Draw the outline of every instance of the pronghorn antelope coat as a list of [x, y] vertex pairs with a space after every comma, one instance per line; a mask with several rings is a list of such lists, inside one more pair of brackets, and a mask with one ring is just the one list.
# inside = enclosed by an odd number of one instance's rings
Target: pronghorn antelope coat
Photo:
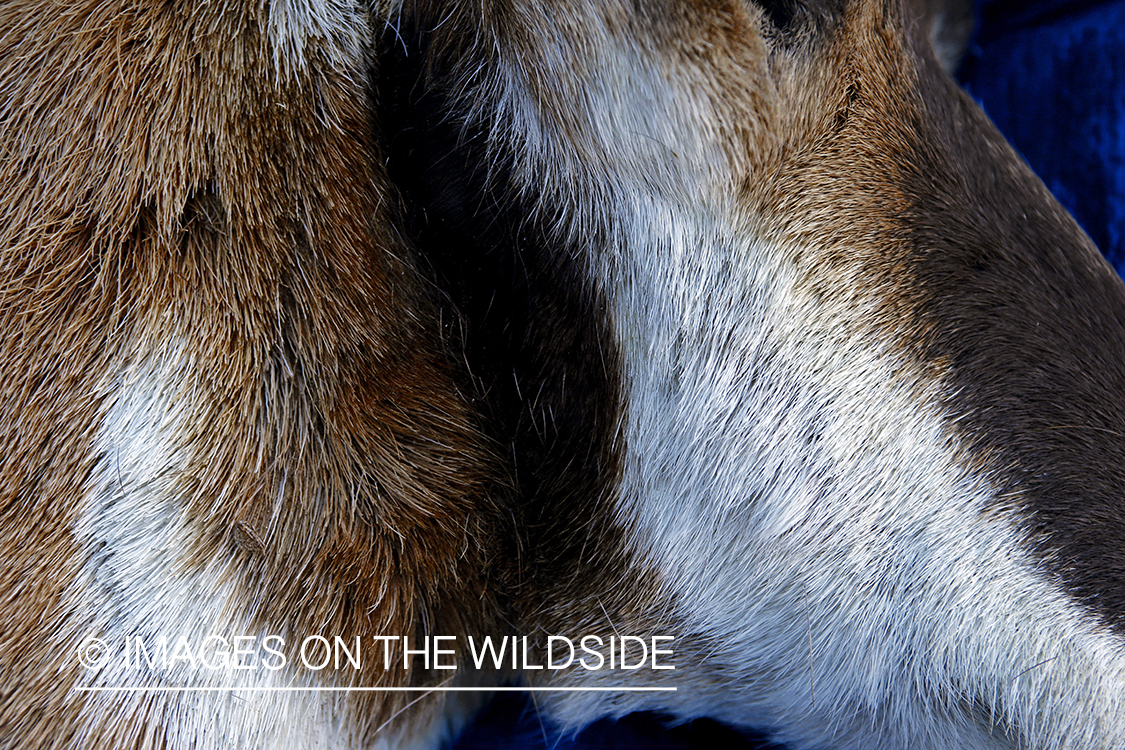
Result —
[[[471, 714], [481, 694], [433, 690], [523, 684], [541, 688], [677, 687], [676, 692], [543, 692], [538, 705], [563, 729], [643, 708], [758, 727], [796, 748], [1116, 748], [1125, 736], [1125, 288], [1084, 235], [948, 75], [948, 10], [936, 1], [473, 0], [189, 2], [11, 0], [0, 7], [0, 436], [0, 550], [0, 746], [16, 748], [438, 748]], [[539, 666], [551, 636], [610, 638], [675, 636], [670, 669], [539, 669], [522, 664], [441, 671], [432, 652], [330, 670], [289, 662], [199, 664], [191, 644], [350, 639], [517, 636]], [[80, 659], [87, 644], [152, 644], [162, 636], [174, 643], [172, 660]]]

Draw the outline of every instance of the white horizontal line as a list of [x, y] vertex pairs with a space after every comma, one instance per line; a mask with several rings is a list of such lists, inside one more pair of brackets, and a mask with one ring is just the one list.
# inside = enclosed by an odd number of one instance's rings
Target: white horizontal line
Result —
[[562, 687], [558, 688], [542, 687], [273, 687], [255, 686], [183, 687], [140, 686], [134, 687], [91, 687], [79, 686], [74, 688], [77, 692], [207, 692], [230, 691], [275, 692], [673, 692], [677, 691], [677, 687]]

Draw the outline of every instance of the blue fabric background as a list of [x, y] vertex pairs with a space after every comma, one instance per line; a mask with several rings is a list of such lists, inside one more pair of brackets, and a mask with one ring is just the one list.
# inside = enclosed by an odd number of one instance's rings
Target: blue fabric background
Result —
[[[1120, 272], [1125, 272], [1125, 0], [1110, 2], [1067, 0], [978, 0], [977, 9], [978, 27], [961, 71], [960, 80]], [[638, 714], [619, 721], [599, 721], [575, 737], [564, 737], [541, 723], [530, 699], [508, 694], [497, 699], [463, 735], [454, 750], [754, 750], [771, 746], [754, 734], [741, 734], [710, 721], [699, 721], [669, 729], [659, 717]]]
[[986, 0], [978, 3], [978, 30], [961, 72], [963, 84], [1064, 205], [1071, 212], [1119, 272], [1125, 271], [1125, 2]]

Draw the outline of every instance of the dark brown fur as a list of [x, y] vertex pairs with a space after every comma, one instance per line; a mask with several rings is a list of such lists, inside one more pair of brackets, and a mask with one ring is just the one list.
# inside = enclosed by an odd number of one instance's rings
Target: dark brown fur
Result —
[[[864, 278], [864, 294], [885, 300], [880, 316], [893, 338], [945, 380], [950, 424], [965, 438], [982, 470], [1000, 480], [1005, 507], [1017, 507], [1032, 545], [1049, 570], [1090, 612], [1125, 633], [1125, 562], [1119, 541], [1125, 537], [1125, 512], [1120, 499], [1125, 480], [1125, 405], [1113, 395], [1125, 392], [1125, 288], [1092, 243], [966, 95], [939, 69], [923, 22], [905, 21], [894, 9], [880, 13], [853, 9], [838, 43], [825, 45], [810, 77], [797, 85], [807, 98], [831, 102], [820, 119], [794, 132], [776, 169], [781, 177], [761, 199], [793, 229], [786, 238], [816, 237], [826, 250], [799, 261], [809, 267], [808, 279]], [[762, 182], [751, 179], [746, 188], [754, 195], [764, 195]]]

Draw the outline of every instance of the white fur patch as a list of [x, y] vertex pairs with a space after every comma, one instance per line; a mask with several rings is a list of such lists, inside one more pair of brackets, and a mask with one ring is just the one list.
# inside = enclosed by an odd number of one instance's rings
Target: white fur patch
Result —
[[[272, 0], [269, 5], [268, 34], [274, 48], [275, 67], [280, 78], [286, 81], [307, 69], [306, 54], [314, 47], [327, 57], [327, 62], [338, 70], [363, 72], [362, 63], [373, 41], [369, 4], [353, 0]], [[386, 18], [399, 3], [390, 1], [384, 11]]]
[[[689, 632], [677, 633], [677, 670], [659, 677], [681, 689], [673, 697], [570, 695], [552, 701], [558, 719], [573, 728], [607, 713], [649, 708], [770, 728], [795, 748], [1105, 748], [1125, 746], [1125, 643], [1085, 614], [1037, 566], [988, 477], [976, 472], [942, 409], [942, 373], [908, 359], [894, 347], [894, 321], [878, 321], [878, 309], [851, 279], [860, 269], [816, 266], [817, 248], [792, 248], [765, 241], [766, 221], [732, 202], [739, 180], [718, 145], [714, 71], [695, 69], [594, 29], [584, 43], [598, 65], [580, 66], [567, 59], [564, 42], [543, 40], [555, 92], [575, 92], [576, 127], [557, 126], [571, 112], [545, 111], [518, 60], [509, 60], [495, 94], [500, 117], [495, 131], [517, 150], [517, 173], [529, 190], [542, 191], [545, 209], [569, 222], [570, 238], [599, 237], [587, 249], [595, 283], [609, 301], [624, 365], [627, 447], [619, 513], [637, 521], [636, 553], [663, 574], [668, 601], [652, 603], [657, 612], [686, 623]], [[798, 277], [836, 275], [827, 297], [802, 289]], [[620, 675], [589, 673], [562, 678], [620, 681]]]
[[[1037, 569], [1010, 517], [995, 509], [995, 491], [986, 478], [975, 474], [940, 410], [941, 378], [896, 354], [860, 298], [814, 298], [796, 287], [786, 248], [722, 237], [751, 238], [754, 230], [661, 206], [627, 222], [632, 262], [600, 273], [614, 291], [629, 403], [623, 513], [638, 520], [647, 539], [637, 547], [661, 572], [689, 630], [679, 642], [702, 658], [677, 672], [679, 711], [776, 729], [795, 748], [1116, 747], [1125, 741], [1125, 643], [1088, 618]], [[1009, 724], [1018, 727], [1015, 741], [1005, 738]]]
[[[307, 686], [289, 666], [276, 671], [204, 668], [181, 661], [165, 669], [134, 660], [128, 664], [116, 655], [122, 645], [140, 638], [151, 650], [162, 636], [172, 644], [182, 637], [194, 647], [213, 634], [230, 640], [241, 635], [263, 639], [267, 634], [251, 626], [247, 617], [252, 605], [240, 587], [240, 574], [229, 557], [213, 557], [204, 564], [189, 559], [199, 546], [200, 525], [188, 514], [182, 472], [195, 457], [189, 444], [200, 406], [190, 387], [202, 369], [181, 349], [171, 343], [161, 352], [121, 373], [113, 386], [97, 445], [101, 457], [75, 534], [89, 556], [80, 580], [79, 601], [91, 635], [106, 641], [114, 655], [100, 670], [88, 672], [82, 684], [91, 687], [158, 687], [252, 685], [258, 687]], [[84, 711], [88, 722], [130, 720], [135, 713], [148, 714], [148, 724], [166, 729], [169, 750], [249, 748], [305, 750], [354, 746], [350, 728], [342, 721], [345, 696], [338, 694], [242, 692], [228, 690], [196, 693], [88, 693]]]

